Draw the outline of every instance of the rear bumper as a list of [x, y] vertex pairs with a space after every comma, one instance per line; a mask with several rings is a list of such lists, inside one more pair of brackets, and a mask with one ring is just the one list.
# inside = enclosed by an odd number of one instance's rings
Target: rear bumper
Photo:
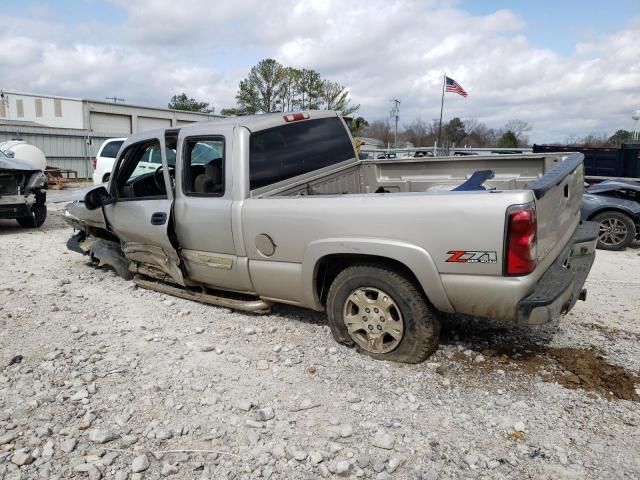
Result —
[[532, 293], [519, 302], [517, 310], [517, 323], [522, 324], [534, 325], [543, 324], [555, 319], [571, 310], [577, 301], [586, 299], [586, 291], [583, 287], [588, 274], [595, 259], [595, 251], [599, 230], [599, 224], [595, 222], [583, 222], [577, 228], [567, 246], [540, 279]]

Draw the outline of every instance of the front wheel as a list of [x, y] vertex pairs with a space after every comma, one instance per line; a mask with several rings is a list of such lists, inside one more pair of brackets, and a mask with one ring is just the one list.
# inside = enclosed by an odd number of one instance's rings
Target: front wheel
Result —
[[30, 215], [22, 217], [16, 219], [20, 226], [27, 228], [38, 228], [43, 225], [46, 219], [47, 215], [47, 209], [46, 204], [42, 201], [37, 200], [32, 206], [30, 210]]
[[376, 359], [405, 363], [421, 363], [437, 349], [440, 329], [440, 323], [422, 292], [405, 276], [391, 269], [374, 265], [354, 265], [343, 270], [332, 283], [327, 298], [327, 309], [330, 328], [335, 339], [340, 343], [352, 346]]
[[622, 250], [631, 245], [636, 235], [636, 230], [634, 222], [631, 218], [623, 213], [615, 211], [605, 211], [596, 216], [592, 219], [600, 224], [600, 228], [597, 248], [607, 250], [614, 250], [612, 251]]

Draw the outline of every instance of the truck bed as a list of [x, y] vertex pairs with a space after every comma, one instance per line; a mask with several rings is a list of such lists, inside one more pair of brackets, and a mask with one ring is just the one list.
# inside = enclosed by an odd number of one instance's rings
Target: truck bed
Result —
[[484, 185], [487, 189], [506, 190], [526, 189], [528, 185], [544, 175], [565, 158], [567, 154], [558, 153], [554, 154], [501, 155], [464, 157], [412, 158], [349, 161], [259, 189], [252, 191], [252, 198], [260, 198], [280, 196], [357, 194], [381, 192], [439, 192], [451, 190], [468, 180], [474, 172], [486, 170], [494, 171], [494, 178], [486, 181]]

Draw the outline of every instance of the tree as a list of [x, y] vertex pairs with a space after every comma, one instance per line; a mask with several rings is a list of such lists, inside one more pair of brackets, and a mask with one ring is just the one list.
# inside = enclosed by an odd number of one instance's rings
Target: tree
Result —
[[444, 139], [451, 144], [459, 145], [466, 136], [465, 126], [461, 119], [457, 117], [453, 117], [445, 126], [444, 124], [442, 131]]
[[631, 132], [623, 129], [620, 129], [608, 139], [607, 143], [611, 145], [619, 147], [622, 143], [631, 143], [633, 140]]
[[360, 107], [360, 105], [350, 105], [349, 92], [339, 83], [326, 80], [323, 83], [322, 91], [323, 109], [332, 110], [340, 112], [342, 116], [350, 115], [356, 112]]
[[529, 137], [525, 134], [533, 128], [525, 121], [517, 119], [514, 119], [507, 122], [504, 127], [507, 132], [510, 131], [516, 136], [518, 144], [517, 146], [526, 146], [529, 142]]
[[183, 92], [183, 93], [173, 96], [168, 104], [168, 108], [178, 110], [190, 111], [208, 113], [213, 113], [215, 109], [209, 106], [210, 104], [206, 102], [201, 102], [187, 96], [187, 94]]
[[286, 77], [286, 69], [274, 59], [266, 59], [261, 61], [251, 69], [248, 77], [240, 82], [238, 92], [236, 96], [239, 109], [250, 114], [283, 111], [281, 106], [284, 84]]
[[389, 145], [393, 142], [394, 134], [391, 128], [390, 122], [387, 118], [383, 120], [378, 120], [370, 123], [370, 125], [363, 131], [363, 136], [374, 138], [382, 141], [385, 146]]
[[283, 66], [273, 59], [264, 59], [252, 68], [247, 78], [240, 82], [236, 98], [238, 105], [237, 110], [246, 114], [280, 111], [328, 109], [337, 111], [344, 115], [350, 115], [359, 109], [359, 105], [352, 105], [349, 96], [349, 92], [341, 84], [324, 79], [319, 72], [311, 69], [300, 69]]
[[360, 136], [363, 131], [370, 125], [364, 117], [358, 117], [350, 121], [349, 126], [351, 133], [354, 137]]
[[518, 147], [518, 141], [517, 137], [513, 131], [507, 130], [501, 137], [498, 141], [497, 146], [500, 148], [514, 148]]
[[236, 116], [240, 116], [245, 114], [244, 112], [237, 108], [224, 108], [220, 110], [220, 115], [227, 117]]
[[426, 122], [419, 118], [415, 118], [409, 125], [405, 125], [403, 135], [407, 141], [411, 142], [414, 146], [419, 147], [428, 146], [432, 145], [437, 137], [437, 132], [434, 132], [433, 125]]

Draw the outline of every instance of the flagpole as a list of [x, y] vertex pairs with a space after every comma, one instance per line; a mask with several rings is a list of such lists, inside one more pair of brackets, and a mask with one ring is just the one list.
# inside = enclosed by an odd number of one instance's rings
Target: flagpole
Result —
[[[441, 108], [439, 126], [438, 141], [437, 145], [440, 146], [441, 137], [442, 125], [443, 108], [446, 78], [446, 71], [443, 76], [442, 96], [441, 101]], [[437, 156], [437, 152], [435, 152], [436, 154]]]

